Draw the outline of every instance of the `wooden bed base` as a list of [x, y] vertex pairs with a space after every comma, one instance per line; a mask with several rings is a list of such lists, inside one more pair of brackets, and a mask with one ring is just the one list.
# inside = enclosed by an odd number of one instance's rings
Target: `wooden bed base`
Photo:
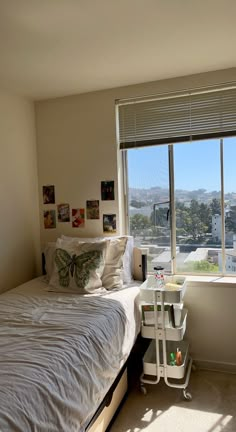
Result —
[[121, 369], [122, 370], [108, 392], [104, 400], [98, 409], [96, 413], [86, 428], [86, 432], [105, 432], [107, 428], [110, 423], [128, 390], [127, 367]]
[[148, 339], [142, 339], [140, 332], [139, 334], [129, 356], [125, 364], [118, 375], [98, 409], [86, 428], [86, 432], [105, 432], [115, 417], [124, 401], [129, 389], [135, 386], [139, 383], [139, 378], [141, 374], [143, 366], [142, 358], [150, 342]]

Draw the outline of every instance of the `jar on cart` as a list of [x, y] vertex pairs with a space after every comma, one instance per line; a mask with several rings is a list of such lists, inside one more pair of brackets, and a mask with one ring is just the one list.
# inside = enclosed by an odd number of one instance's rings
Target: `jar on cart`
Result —
[[155, 268], [154, 266], [155, 276], [156, 286], [157, 288], [161, 288], [164, 287], [164, 268], [161, 266], [156, 266]]

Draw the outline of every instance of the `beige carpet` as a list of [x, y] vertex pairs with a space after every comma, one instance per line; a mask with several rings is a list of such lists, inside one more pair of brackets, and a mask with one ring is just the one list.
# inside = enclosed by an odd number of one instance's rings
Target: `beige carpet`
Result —
[[147, 395], [145, 396], [140, 392], [138, 384], [133, 387], [117, 416], [109, 431], [112, 432], [137, 432], [141, 431], [150, 432], [236, 432], [236, 375], [209, 371], [198, 370], [191, 373], [189, 385], [188, 389], [192, 392], [192, 402], [186, 401], [183, 397], [182, 390], [170, 388], [166, 386], [163, 379], [156, 385], [147, 385]]

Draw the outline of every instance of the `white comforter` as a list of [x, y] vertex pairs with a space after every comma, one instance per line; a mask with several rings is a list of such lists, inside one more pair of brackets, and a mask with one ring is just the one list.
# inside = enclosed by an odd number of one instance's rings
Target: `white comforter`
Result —
[[138, 333], [140, 328], [140, 316], [138, 308], [138, 299], [139, 289], [137, 285], [129, 288], [107, 293], [99, 296], [89, 295], [60, 294], [47, 292], [42, 278], [38, 278], [0, 296], [0, 431], [68, 432], [83, 431], [86, 424], [96, 410], [128, 356]]

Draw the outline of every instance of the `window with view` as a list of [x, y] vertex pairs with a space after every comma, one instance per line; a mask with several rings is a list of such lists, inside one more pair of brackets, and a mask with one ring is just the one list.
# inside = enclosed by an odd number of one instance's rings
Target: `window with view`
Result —
[[[198, 97], [195, 108], [190, 100], [191, 107], [182, 104], [183, 118], [191, 115], [191, 121], [195, 121], [199, 129], [199, 121], [202, 121], [202, 134], [183, 130], [178, 136], [169, 137], [172, 133], [179, 132], [180, 128], [188, 128], [185, 123], [179, 126], [179, 104], [175, 107], [176, 100], [171, 101], [172, 106], [161, 101], [161, 106], [152, 102], [151, 124], [149, 123], [150, 103], [147, 103], [147, 111], [135, 106], [135, 121], [131, 122], [130, 106], [124, 116], [122, 110], [119, 124], [122, 138], [125, 132], [125, 140], [120, 140], [120, 147], [123, 152], [124, 178], [126, 179], [128, 224], [130, 234], [134, 236], [136, 246], [148, 248], [148, 271], [152, 272], [155, 266], [161, 265], [166, 272], [196, 274], [236, 275], [236, 177], [234, 165], [236, 154], [236, 139], [233, 135], [236, 117], [234, 112], [233, 125], [227, 126], [231, 131], [223, 131], [223, 118], [228, 112], [225, 106], [222, 113], [222, 93], [217, 92], [217, 102], [210, 97], [204, 119], [204, 104], [208, 95]], [[230, 94], [233, 98], [234, 105], [236, 109], [236, 92], [231, 90]], [[153, 123], [156, 119], [159, 125], [156, 137]], [[215, 120], [215, 115], [219, 120], [221, 131]], [[168, 130], [167, 138], [163, 132], [166, 126]], [[199, 110], [194, 118], [193, 109]], [[131, 139], [130, 131], [135, 135], [135, 139]], [[212, 132], [212, 122], [217, 130]], [[128, 126], [129, 131], [125, 130], [125, 122]], [[216, 114], [216, 104], [220, 113]], [[173, 129], [169, 123], [173, 119]], [[226, 91], [226, 102], [229, 95]], [[135, 123], [135, 130], [131, 130]]]

